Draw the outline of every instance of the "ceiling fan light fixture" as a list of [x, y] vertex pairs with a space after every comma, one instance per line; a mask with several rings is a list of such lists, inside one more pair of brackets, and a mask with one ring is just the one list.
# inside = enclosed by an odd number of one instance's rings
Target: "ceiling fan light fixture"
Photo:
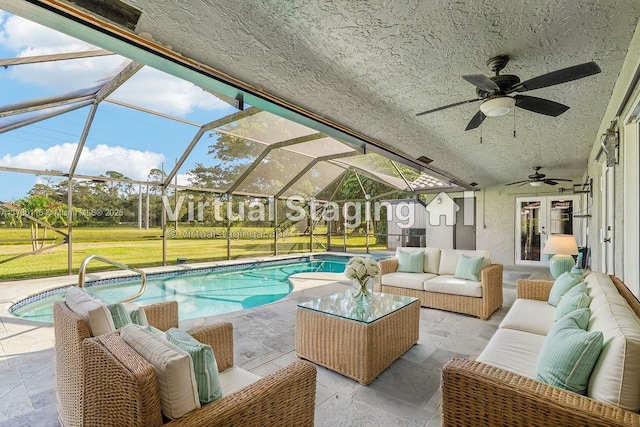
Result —
[[534, 181], [530, 182], [530, 185], [534, 187], [538, 187], [543, 185], [544, 182], [542, 181]]
[[493, 117], [502, 116], [508, 114], [515, 106], [516, 101], [514, 98], [507, 96], [503, 96], [499, 97], [491, 98], [487, 100], [480, 105], [480, 109], [483, 114], [488, 117]]

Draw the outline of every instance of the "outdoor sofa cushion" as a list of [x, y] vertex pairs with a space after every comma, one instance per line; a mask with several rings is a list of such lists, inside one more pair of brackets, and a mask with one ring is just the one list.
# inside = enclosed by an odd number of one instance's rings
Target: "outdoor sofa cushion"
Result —
[[511, 308], [507, 313], [498, 328], [517, 330], [536, 334], [546, 336], [554, 324], [555, 308], [547, 303], [546, 301], [518, 298], [514, 302]]
[[121, 338], [134, 350], [153, 366], [157, 377], [162, 414], [171, 419], [176, 419], [195, 409], [200, 408], [200, 404], [192, 359], [190, 355], [185, 351], [141, 326], [129, 324], [122, 327], [120, 331]]
[[244, 388], [262, 378], [257, 375], [236, 366], [234, 366], [219, 373], [219, 377], [224, 397]]
[[536, 379], [538, 355], [545, 339], [544, 335], [520, 331], [519, 330], [499, 328], [476, 360], [513, 372], [532, 379]]
[[592, 273], [585, 280], [592, 301], [590, 305], [591, 315], [588, 331], [602, 331], [604, 340], [604, 346], [589, 380], [588, 396], [601, 401], [613, 404], [637, 413], [640, 409], [640, 327], [637, 317], [615, 287], [609, 276], [603, 273]]
[[482, 296], [482, 283], [458, 278], [451, 275], [440, 275], [424, 282], [424, 290], [429, 292], [449, 294], [481, 298]]
[[68, 307], [79, 316], [83, 317], [89, 327], [89, 331], [92, 336], [98, 336], [107, 333], [112, 332], [116, 330], [111, 313], [107, 307], [107, 305], [91, 296], [85, 290], [72, 286], [67, 289], [65, 297], [65, 301]]
[[399, 287], [418, 290], [424, 290], [425, 281], [435, 278], [437, 275], [429, 273], [417, 273], [395, 272], [382, 275], [381, 280], [382, 285]]

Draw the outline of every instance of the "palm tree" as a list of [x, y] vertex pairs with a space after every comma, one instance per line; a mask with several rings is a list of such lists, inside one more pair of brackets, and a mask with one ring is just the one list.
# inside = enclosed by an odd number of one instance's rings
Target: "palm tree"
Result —
[[[54, 200], [41, 194], [33, 194], [28, 197], [17, 200], [13, 206], [15, 207], [8, 212], [8, 223], [12, 226], [23, 226], [23, 222], [25, 218], [29, 220], [30, 224], [32, 248], [35, 251], [41, 250], [45, 244], [47, 231], [47, 226], [41, 226], [41, 224], [52, 226], [66, 226], [68, 223], [68, 206], [62, 202]], [[42, 238], [38, 237], [42, 228]], [[78, 209], [76, 213], [82, 213]], [[37, 220], [36, 222], [32, 218]]]

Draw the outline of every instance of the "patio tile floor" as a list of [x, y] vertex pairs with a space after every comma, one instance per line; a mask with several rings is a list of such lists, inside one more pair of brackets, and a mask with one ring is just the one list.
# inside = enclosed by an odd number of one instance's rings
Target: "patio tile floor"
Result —
[[[440, 426], [440, 398], [439, 384], [441, 367], [454, 355], [476, 356], [488, 341], [514, 300], [516, 279], [531, 275], [531, 270], [505, 268], [504, 279], [505, 304], [487, 321], [463, 315], [425, 308], [421, 308], [420, 339], [415, 345], [368, 386], [363, 386], [355, 381], [322, 367], [318, 367], [315, 426]], [[21, 296], [36, 290], [11, 282], [0, 283], [0, 408], [0, 427], [33, 426], [59, 426], [55, 402], [54, 330], [51, 325], [26, 321], [7, 315], [7, 307]], [[317, 286], [305, 286], [293, 292], [285, 299], [265, 306], [212, 317], [181, 322], [181, 329], [205, 322], [224, 320], [232, 322], [234, 326], [236, 364], [259, 375], [266, 375], [296, 360], [295, 351], [295, 306], [299, 302], [345, 289], [348, 285], [337, 282], [319, 282]]]

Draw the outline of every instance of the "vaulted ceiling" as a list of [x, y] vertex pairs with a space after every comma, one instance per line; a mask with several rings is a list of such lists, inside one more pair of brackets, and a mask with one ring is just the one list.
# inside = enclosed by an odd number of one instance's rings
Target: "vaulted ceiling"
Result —
[[[413, 159], [424, 156], [434, 160], [431, 165], [465, 182], [476, 182], [483, 188], [523, 179], [538, 165], [544, 166], [543, 172], [555, 177], [578, 178], [584, 173], [592, 145], [599, 139], [600, 127], [606, 111], [639, 21], [640, 3], [636, 0], [575, 0], [391, 1], [279, 1], [259, 0], [229, 1], [111, 0], [105, 3], [130, 14], [112, 15], [113, 23], [185, 57], [222, 72], [239, 82], [386, 145]], [[487, 118], [479, 128], [465, 132], [466, 125], [478, 110], [479, 101], [416, 117], [422, 111], [476, 97], [475, 87], [460, 76], [474, 74], [493, 75], [485, 61], [498, 54], [511, 57], [502, 74], [515, 74], [522, 80], [593, 60], [601, 67], [601, 73], [567, 83], [531, 91], [526, 94], [566, 104], [571, 109], [555, 118], [516, 108], [515, 114]], [[82, 1], [44, 1], [0, 0], [0, 7], [17, 14], [36, 16], [41, 5], [103, 3]], [[101, 38], [88, 34], [88, 41], [99, 46]], [[106, 12], [87, 12], [101, 19]], [[50, 18], [39, 18], [45, 24], [53, 22]]]

